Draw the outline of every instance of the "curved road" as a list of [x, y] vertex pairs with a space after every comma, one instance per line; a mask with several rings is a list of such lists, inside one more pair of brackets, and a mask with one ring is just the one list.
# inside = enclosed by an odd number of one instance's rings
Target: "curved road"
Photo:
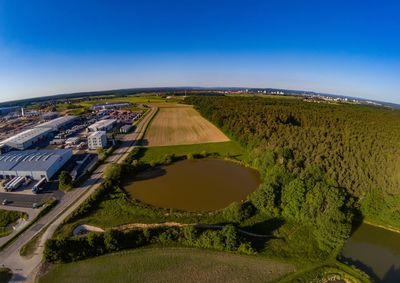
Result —
[[[83, 184], [72, 191], [65, 193], [58, 205], [36, 223], [19, 236], [15, 241], [0, 252], [0, 265], [10, 268], [14, 272], [10, 282], [34, 282], [36, 273], [40, 266], [44, 248], [44, 244], [53, 234], [57, 228], [63, 221], [67, 217], [99, 187], [102, 182], [102, 178], [105, 168], [112, 163], [120, 163], [125, 159], [136, 144], [143, 136], [147, 126], [157, 111], [157, 107], [152, 107], [149, 112], [138, 124], [134, 132], [123, 136], [122, 143], [111, 155], [106, 162], [97, 168], [90, 178], [86, 180]], [[39, 247], [31, 258], [27, 259], [19, 256], [19, 249], [43, 229], [46, 229], [40, 240]]]

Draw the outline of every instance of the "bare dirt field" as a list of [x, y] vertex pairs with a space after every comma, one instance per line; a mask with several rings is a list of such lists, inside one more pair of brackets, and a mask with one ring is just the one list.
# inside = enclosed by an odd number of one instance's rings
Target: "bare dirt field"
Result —
[[207, 120], [200, 115], [193, 107], [180, 105], [179, 107], [165, 107], [159, 108], [159, 110], [146, 133], [144, 139], [147, 146], [160, 146], [204, 143], [219, 142], [224, 142], [229, 141], [229, 138], [223, 134], [220, 130]]

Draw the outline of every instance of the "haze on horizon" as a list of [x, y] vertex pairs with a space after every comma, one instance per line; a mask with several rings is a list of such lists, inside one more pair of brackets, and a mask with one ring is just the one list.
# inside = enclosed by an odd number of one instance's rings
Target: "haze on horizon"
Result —
[[205, 1], [174, 0], [168, 1], [94, 1], [0, 0], [0, 102], [61, 93], [142, 87], [195, 86], [215, 87], [219, 86], [262, 87], [309, 90], [400, 103], [400, 22], [398, 15], [400, 4], [396, 1], [345, 0], [329, 1], [296, 1], [292, 0], [274, 1], [235, 0]]

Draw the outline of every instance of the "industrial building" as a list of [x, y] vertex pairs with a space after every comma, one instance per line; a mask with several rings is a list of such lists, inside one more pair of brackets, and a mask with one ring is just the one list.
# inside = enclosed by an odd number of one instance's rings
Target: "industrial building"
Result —
[[40, 140], [44, 139], [45, 138], [52, 132], [52, 128], [32, 128], [34, 129], [29, 129], [15, 135], [0, 142], [0, 145], [5, 145], [11, 148], [17, 149], [20, 150], [24, 150], [30, 147]]
[[60, 170], [65, 163], [72, 157], [72, 150], [68, 149], [62, 149], [60, 150], [37, 150], [15, 151], [9, 152], [0, 156], [0, 179], [12, 179], [16, 177], [29, 177], [35, 180], [40, 180], [44, 178], [50, 180], [56, 172]]
[[117, 121], [118, 120], [112, 119], [105, 119], [96, 122], [88, 127], [89, 131], [93, 132], [102, 131], [109, 131], [113, 129]]
[[129, 133], [133, 128], [133, 126], [131, 125], [125, 125], [121, 127], [120, 130], [121, 133]]
[[58, 113], [56, 112], [47, 112], [43, 114], [42, 113], [42, 118], [47, 121], [52, 120], [56, 118], [58, 118]]
[[0, 107], [0, 116], [4, 116], [10, 113], [19, 112], [21, 112], [21, 107], [19, 106], [11, 106], [9, 107]]
[[100, 148], [103, 148], [107, 146], [107, 136], [105, 131], [97, 131], [93, 133], [88, 137], [88, 148], [92, 150]]
[[65, 128], [71, 125], [75, 122], [80, 119], [79, 117], [75, 116], [63, 116], [40, 124], [35, 127], [38, 128], [50, 128], [54, 131], [58, 131], [63, 128]]

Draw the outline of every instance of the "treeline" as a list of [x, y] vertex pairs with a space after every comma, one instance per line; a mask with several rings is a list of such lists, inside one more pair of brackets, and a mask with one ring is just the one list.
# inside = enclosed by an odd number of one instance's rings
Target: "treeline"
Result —
[[49, 262], [70, 262], [79, 260], [121, 250], [142, 247], [148, 245], [174, 245], [179, 244], [185, 246], [215, 249], [223, 251], [235, 251], [246, 254], [254, 254], [255, 252], [250, 243], [243, 235], [239, 235], [235, 227], [231, 225], [227, 225], [221, 230], [204, 230], [198, 229], [193, 226], [189, 226], [178, 228], [172, 228], [132, 229], [127, 231], [109, 230], [104, 233], [91, 233], [77, 237], [59, 238], [50, 239], [45, 243], [44, 256], [45, 260]]
[[[262, 163], [257, 164], [259, 159], [274, 160], [279, 164], [283, 164], [290, 173], [300, 175], [311, 166], [317, 165], [335, 186], [342, 187], [359, 199], [359, 205], [363, 213], [369, 218], [391, 225], [400, 226], [400, 123], [400, 111], [369, 106], [320, 104], [305, 102], [299, 99], [286, 99], [250, 97], [188, 97], [185, 101], [192, 104], [208, 119], [249, 150], [249, 162], [262, 171]], [[281, 154], [278, 161], [276, 154], [279, 150]]]

